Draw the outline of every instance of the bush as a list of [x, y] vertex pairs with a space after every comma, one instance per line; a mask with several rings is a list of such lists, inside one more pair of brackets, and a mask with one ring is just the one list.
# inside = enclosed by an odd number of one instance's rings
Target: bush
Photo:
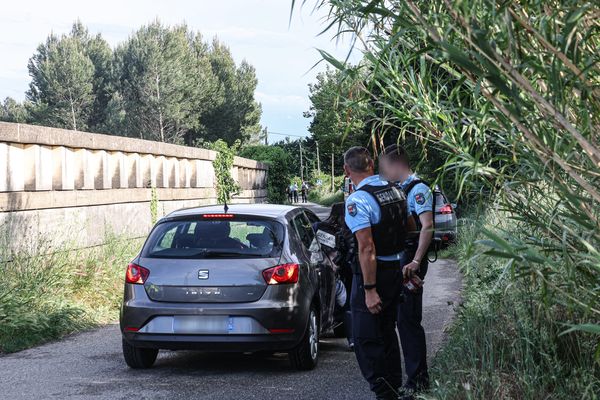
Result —
[[450, 330], [448, 340], [436, 356], [432, 366], [432, 389], [427, 398], [450, 399], [567, 399], [571, 398], [592, 399], [600, 392], [600, 365], [594, 359], [595, 341], [593, 335], [572, 332], [565, 335], [560, 334], [565, 330], [564, 315], [574, 312], [555, 303], [546, 308], [543, 290], [534, 290], [528, 282], [516, 279], [512, 275], [506, 261], [483, 253], [478, 244], [478, 240], [484, 238], [481, 228], [493, 230], [518, 228], [508, 226], [509, 222], [501, 212], [489, 212], [483, 217], [469, 220], [461, 225], [454, 252], [464, 277], [463, 302], [456, 320]]
[[308, 197], [309, 201], [325, 206], [330, 206], [335, 203], [342, 202], [344, 201], [344, 196], [342, 191], [338, 191], [334, 193], [326, 193], [324, 194], [318, 191], [310, 191]]
[[283, 203], [287, 201], [286, 189], [289, 184], [292, 173], [291, 168], [292, 162], [290, 157], [282, 148], [275, 146], [256, 145], [244, 148], [239, 155], [242, 157], [248, 158], [263, 162], [269, 165], [267, 182], [268, 198], [270, 203]]
[[240, 143], [237, 140], [231, 147], [224, 141], [219, 139], [209, 146], [213, 150], [218, 154], [212, 164], [215, 172], [216, 182], [217, 200], [219, 204], [224, 204], [230, 201], [232, 196], [239, 193], [241, 188], [231, 175], [231, 170], [233, 166], [235, 154]]
[[0, 248], [0, 271], [0, 352], [13, 352], [54, 339], [70, 333], [93, 327], [97, 325], [116, 321], [122, 297], [125, 268], [141, 245], [141, 241], [111, 237], [105, 245], [88, 249], [48, 252], [50, 249], [38, 249], [35, 254], [10, 252], [5, 248]]

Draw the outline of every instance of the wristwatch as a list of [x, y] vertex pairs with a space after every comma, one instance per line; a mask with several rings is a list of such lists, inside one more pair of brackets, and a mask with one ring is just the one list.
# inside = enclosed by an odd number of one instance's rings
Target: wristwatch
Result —
[[363, 285], [365, 290], [369, 290], [374, 289], [376, 288], [376, 284], [365, 284]]

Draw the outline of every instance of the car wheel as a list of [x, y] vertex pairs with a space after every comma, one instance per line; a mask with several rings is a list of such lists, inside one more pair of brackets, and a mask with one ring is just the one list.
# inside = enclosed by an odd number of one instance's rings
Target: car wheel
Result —
[[123, 355], [126, 362], [128, 366], [134, 369], [144, 369], [152, 367], [157, 357], [158, 353], [158, 349], [154, 349], [142, 348], [136, 347], [130, 344], [123, 339], [122, 342]]
[[315, 368], [318, 362], [319, 350], [319, 329], [318, 314], [315, 307], [312, 305], [309, 316], [306, 331], [299, 345], [289, 353], [290, 360], [294, 368], [301, 370], [310, 370]]

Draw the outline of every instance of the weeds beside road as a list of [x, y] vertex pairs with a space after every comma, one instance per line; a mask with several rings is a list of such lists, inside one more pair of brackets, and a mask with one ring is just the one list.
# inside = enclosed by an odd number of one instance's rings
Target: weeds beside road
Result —
[[0, 304], [0, 352], [13, 352], [51, 340], [73, 332], [116, 321], [121, 300], [125, 267], [139, 249], [142, 240], [109, 237], [104, 245], [88, 249], [70, 250], [52, 250], [45, 248], [39, 248], [34, 252], [10, 252], [5, 245], [0, 248]]
[[481, 228], [493, 229], [503, 228], [514, 231], [516, 227], [506, 227], [508, 222], [499, 212], [489, 212], [479, 218], [461, 220], [457, 245], [450, 248], [443, 254], [457, 259], [463, 278], [463, 301], [456, 319], [451, 328], [446, 342], [434, 359], [432, 371], [432, 390], [427, 398], [446, 399], [532, 399], [600, 399], [600, 366], [594, 358], [595, 343], [593, 335], [577, 332], [561, 335], [565, 328], [565, 316], [574, 312], [558, 305], [556, 301], [545, 301], [543, 292], [535, 290], [528, 284], [513, 276], [505, 260], [480, 253], [476, 242], [483, 238]]

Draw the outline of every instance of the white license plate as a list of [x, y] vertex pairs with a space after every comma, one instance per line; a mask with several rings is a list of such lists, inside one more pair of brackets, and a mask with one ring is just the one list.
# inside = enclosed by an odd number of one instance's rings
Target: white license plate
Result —
[[231, 318], [227, 316], [175, 316], [173, 322], [173, 331], [177, 334], [227, 334], [230, 329], [230, 322]]
[[443, 223], [447, 223], [452, 221], [452, 215], [450, 214], [440, 214], [442, 215], [437, 215], [435, 219], [435, 222], [439, 224]]

